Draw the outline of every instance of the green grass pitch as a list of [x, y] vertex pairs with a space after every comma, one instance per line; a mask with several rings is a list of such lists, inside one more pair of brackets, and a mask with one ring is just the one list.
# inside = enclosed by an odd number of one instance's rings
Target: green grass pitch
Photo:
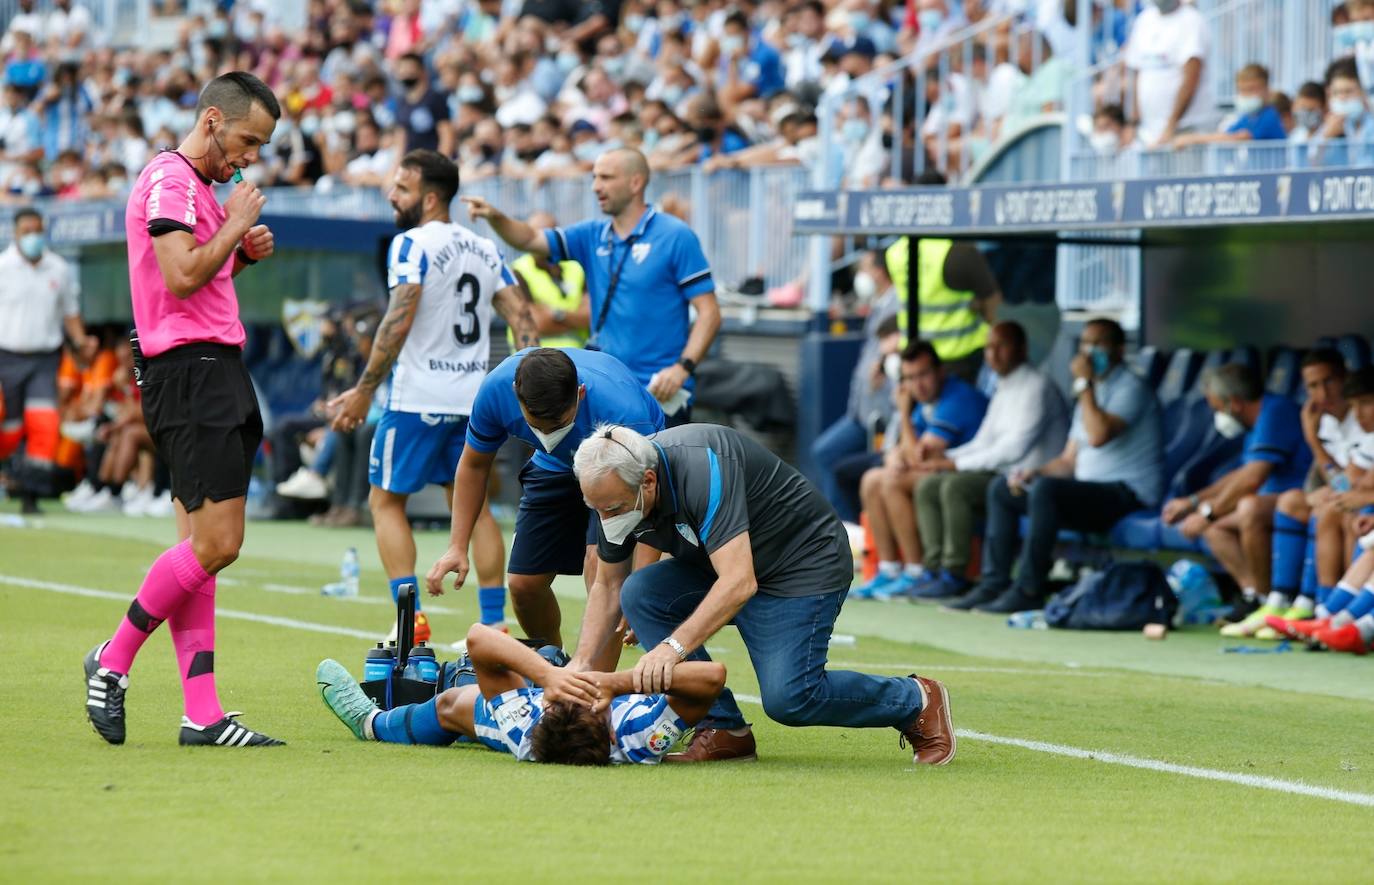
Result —
[[[459, 881], [969, 882], [1369, 881], [1374, 845], [1374, 661], [1316, 654], [1229, 655], [1214, 634], [1190, 631], [1156, 644], [1135, 636], [1010, 631], [997, 619], [902, 604], [849, 603], [837, 628], [858, 641], [832, 648], [831, 661], [880, 673], [922, 672], [947, 682], [958, 729], [1277, 781], [1278, 790], [1049, 753], [965, 734], [953, 764], [917, 771], [892, 730], [790, 729], [771, 723], [752, 705], [761, 759], [753, 765], [572, 770], [524, 764], [478, 748], [401, 747], [358, 743], [320, 703], [312, 677], [318, 660], [334, 656], [358, 674], [368, 644], [338, 629], [384, 633], [391, 616], [370, 533], [250, 523], [244, 556], [222, 576], [216, 671], [225, 708], [245, 711], [244, 723], [288, 741], [286, 749], [239, 752], [177, 747], [180, 695], [165, 629], [151, 639], [132, 674], [128, 744], [106, 747], [85, 723], [79, 673], [83, 653], [112, 630], [153, 556], [174, 538], [164, 521], [49, 515], [38, 528], [0, 527], [0, 761], [0, 882]], [[347, 544], [358, 546], [365, 568], [361, 602], [319, 597]], [[710, 642], [738, 694], [757, 695], [757, 684], [738, 636], [729, 628]], [[440, 599], [432, 616], [437, 642], [458, 638], [476, 614], [475, 590]], [[581, 580], [559, 579], [568, 644], [581, 613]], [[433, 532], [420, 537], [421, 573], [446, 541]], [[1295, 793], [1294, 782], [1341, 791], [1347, 800]]]

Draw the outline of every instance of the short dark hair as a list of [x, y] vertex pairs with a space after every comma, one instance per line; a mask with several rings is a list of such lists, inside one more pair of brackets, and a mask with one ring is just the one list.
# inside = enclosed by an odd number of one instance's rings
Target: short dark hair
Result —
[[937, 369], [942, 363], [941, 359], [931, 343], [918, 339], [908, 343], [901, 353], [901, 361], [906, 362], [914, 362], [923, 358], [929, 358]]
[[420, 54], [413, 52], [407, 52], [398, 57], [398, 62], [402, 62], [407, 61], [412, 62], [418, 65], [428, 73], [424, 59]]
[[749, 22], [748, 18], [743, 11], [736, 9], [728, 14], [724, 20], [722, 25], [729, 25], [734, 24], [747, 30], [749, 27]]
[[1354, 57], [1346, 57], [1335, 60], [1327, 67], [1324, 77], [1324, 83], [1329, 88], [1334, 79], [1348, 79], [1360, 82], [1359, 70]]
[[610, 764], [610, 729], [605, 716], [594, 712], [589, 708], [565, 701], [549, 703], [530, 732], [531, 755], [534, 760], [542, 763], [585, 766], [604, 766]]
[[1345, 382], [1343, 391], [1345, 398], [1353, 398], [1374, 395], [1374, 366], [1368, 366], [1350, 373]]
[[38, 219], [41, 226], [45, 224], [43, 215], [36, 209], [32, 207], [23, 207], [16, 211], [13, 217], [13, 224], [16, 228], [23, 219], [30, 217]]
[[897, 315], [893, 314], [881, 321], [876, 330], [876, 337], [881, 339], [900, 332], [900, 323]]
[[1024, 352], [1028, 346], [1028, 339], [1027, 334], [1024, 328], [1020, 323], [1013, 321], [1003, 321], [996, 324], [993, 328], [1000, 329], [1008, 337], [1012, 345]]
[[451, 160], [436, 151], [425, 149], [416, 149], [407, 153], [401, 160], [400, 167], [417, 171], [420, 176], [422, 190], [428, 190], [438, 195], [442, 205], [448, 207], [457, 194], [460, 182], [458, 166]]
[[1297, 91], [1296, 96], [1300, 98], [1308, 98], [1319, 102], [1324, 105], [1326, 102], [1326, 91], [1323, 84], [1313, 81], [1307, 81], [1300, 85]]
[[1124, 330], [1118, 322], [1112, 319], [1104, 317], [1098, 317], [1087, 321], [1084, 325], [1085, 328], [1089, 326], [1096, 326], [1104, 330], [1109, 344], [1118, 348], [1124, 348], [1126, 341], [1126, 336]]
[[226, 120], [237, 120], [248, 116], [254, 104], [261, 105], [276, 121], [281, 118], [281, 107], [274, 93], [264, 82], [252, 74], [244, 71], [232, 71], [214, 79], [201, 91], [196, 108], [197, 119], [209, 107], [218, 108], [225, 116]]
[[517, 398], [533, 417], [543, 420], [550, 420], [562, 417], [577, 401], [578, 379], [576, 368], [571, 359], [563, 352], [553, 348], [543, 347], [528, 353], [517, 367], [514, 381]]
[[1122, 105], [1115, 103], [1109, 103], [1098, 108], [1095, 113], [1095, 117], [1104, 117], [1110, 120], [1118, 126], [1124, 127], [1126, 122], [1124, 111]]
[[1329, 366], [1338, 377], [1345, 377], [1347, 373], [1347, 367], [1343, 357], [1336, 349], [1329, 347], [1319, 347], [1307, 353], [1300, 362], [1300, 369], [1304, 369], [1310, 366], [1321, 365]]
[[1264, 394], [1263, 383], [1257, 368], [1246, 363], [1232, 362], [1207, 370], [1203, 373], [1202, 386], [1204, 391], [1224, 400], [1235, 398], [1249, 402], [1258, 401]]

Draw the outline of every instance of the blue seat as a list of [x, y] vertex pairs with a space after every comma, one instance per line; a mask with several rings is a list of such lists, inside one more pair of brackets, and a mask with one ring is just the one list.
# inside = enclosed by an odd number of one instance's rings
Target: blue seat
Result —
[[1345, 360], [1347, 367], [1350, 371], [1357, 371], [1366, 367], [1371, 364], [1371, 352], [1369, 343], [1363, 336], [1356, 334], [1348, 334], [1341, 337], [1336, 341], [1335, 346]]
[[1162, 375], [1156, 385], [1156, 394], [1162, 406], [1166, 406], [1182, 397], [1191, 390], [1201, 367], [1203, 355], [1195, 351], [1185, 348], [1176, 351], [1168, 358]]
[[1261, 369], [1261, 362], [1259, 352], [1257, 348], [1253, 346], [1242, 346], [1233, 349], [1228, 352], [1227, 362], [1234, 363], [1240, 363], [1256, 369]]
[[1128, 361], [1131, 366], [1146, 382], [1153, 389], [1158, 388], [1167, 368], [1168, 361], [1163, 353], [1153, 346], [1146, 346], [1139, 349]]
[[1270, 355], [1270, 366], [1265, 386], [1266, 392], [1287, 398], [1299, 399], [1302, 388], [1301, 377], [1301, 362], [1304, 352], [1292, 348], [1279, 346]]

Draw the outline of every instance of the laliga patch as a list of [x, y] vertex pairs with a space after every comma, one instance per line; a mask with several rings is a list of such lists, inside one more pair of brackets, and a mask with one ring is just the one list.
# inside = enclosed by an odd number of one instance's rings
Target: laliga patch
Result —
[[690, 544], [694, 546], [700, 546], [699, 541], [694, 531], [691, 526], [685, 523], [676, 523], [676, 529], [681, 536]]
[[531, 715], [533, 708], [528, 698], [519, 698], [519, 699], [501, 704], [493, 709], [493, 717], [501, 730], [508, 732], [512, 729], [521, 726]]
[[650, 735], [647, 742], [647, 748], [656, 755], [662, 755], [678, 740], [682, 732], [672, 723], [666, 722], [660, 724]]
[[637, 264], [642, 264], [649, 253], [651, 248], [651, 243], [636, 243], [631, 248], [631, 256]]

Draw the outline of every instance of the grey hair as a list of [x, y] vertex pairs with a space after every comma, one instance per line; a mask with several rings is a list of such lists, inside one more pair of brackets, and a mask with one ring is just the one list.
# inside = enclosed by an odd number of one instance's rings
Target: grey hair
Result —
[[1254, 401], [1260, 399], [1263, 394], [1263, 384], [1258, 372], [1252, 367], [1243, 363], [1229, 363], [1206, 370], [1202, 375], [1202, 390], [1224, 401], [1236, 398], [1245, 401]]
[[654, 445], [646, 437], [627, 427], [613, 424], [599, 424], [581, 443], [574, 454], [573, 469], [579, 482], [595, 481], [605, 474], [613, 472], [630, 487], [638, 487], [642, 482], [646, 472], [656, 466], [657, 454]]

